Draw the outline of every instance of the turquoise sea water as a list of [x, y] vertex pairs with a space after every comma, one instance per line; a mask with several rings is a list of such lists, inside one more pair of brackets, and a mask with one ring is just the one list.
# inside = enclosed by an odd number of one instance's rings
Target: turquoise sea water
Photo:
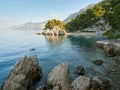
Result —
[[[101, 49], [97, 48], [95, 42], [98, 40], [106, 40], [106, 38], [102, 37], [93, 37], [73, 36], [66, 36], [54, 37], [46, 36], [40, 35], [42, 36], [37, 35], [35, 31], [23, 31], [1, 30], [0, 33], [0, 86], [7, 77], [17, 61], [22, 57], [26, 55], [30, 56], [37, 55], [39, 60], [39, 62], [43, 69], [43, 74], [44, 72], [43, 78], [38, 83], [36, 86], [37, 88], [37, 86], [45, 84], [45, 82], [47, 75], [51, 70], [53, 67], [60, 63], [65, 61], [69, 63], [71, 72], [73, 78], [75, 78], [78, 76], [74, 74], [74, 69], [76, 66], [83, 65], [85, 68], [85, 76], [91, 76], [89, 77], [100, 76], [105, 77], [111, 81], [114, 87], [114, 90], [120, 90], [120, 72], [114, 72], [111, 70], [115, 68], [119, 65], [116, 62], [108, 57], [106, 57], [104, 53]], [[92, 63], [92, 62], [97, 59], [100, 59], [104, 61], [104, 64], [100, 66], [97, 66]], [[29, 50], [33, 48], [37, 49], [35, 51], [31, 51]]]

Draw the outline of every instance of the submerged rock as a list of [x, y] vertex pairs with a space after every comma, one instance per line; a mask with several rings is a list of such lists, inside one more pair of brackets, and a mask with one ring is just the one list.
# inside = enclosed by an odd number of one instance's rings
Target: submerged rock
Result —
[[101, 60], [96, 60], [92, 62], [96, 65], [102, 65], [103, 63], [103, 61]]
[[32, 84], [41, 79], [42, 75], [42, 70], [40, 66], [39, 65], [38, 60], [36, 56], [30, 57], [24, 56], [26, 57], [21, 58], [19, 62], [17, 62], [15, 66], [11, 72], [8, 78], [4, 83], [2, 87], [2, 90], [28, 90]]
[[84, 67], [82, 65], [75, 68], [75, 73], [80, 75], [84, 75]]
[[53, 87], [52, 89], [55, 90], [70, 90], [70, 85], [72, 81], [72, 80], [69, 70], [69, 64], [65, 62], [63, 63], [62, 63], [55, 67], [54, 68], [49, 74], [47, 78], [47, 84]]
[[35, 51], [37, 49], [33, 48], [31, 49], [29, 50], [31, 51]]

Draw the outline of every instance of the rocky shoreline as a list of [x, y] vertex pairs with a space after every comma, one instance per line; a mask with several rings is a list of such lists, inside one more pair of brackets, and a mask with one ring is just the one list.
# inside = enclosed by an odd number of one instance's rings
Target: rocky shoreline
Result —
[[119, 62], [120, 60], [120, 39], [116, 39], [118, 40], [106, 41], [97, 41], [96, 43], [98, 47], [103, 49], [105, 53], [106, 56], [111, 57], [114, 59], [118, 60]]
[[83, 66], [76, 67], [75, 72], [78, 72], [79, 76], [74, 80], [72, 78], [70, 70], [70, 66], [68, 62], [65, 62], [61, 63], [54, 67], [48, 75], [46, 81], [46, 85], [42, 86], [40, 86], [36, 89], [35, 89], [34, 84], [41, 79], [43, 75], [41, 66], [39, 66], [38, 60], [37, 56], [28, 57], [26, 56], [22, 58], [21, 58], [19, 62], [17, 62], [15, 66], [12, 70], [10, 74], [6, 80], [4, 82], [2, 86], [2, 90], [108, 90], [112, 90], [112, 86], [110, 82], [107, 80], [99, 76], [92, 77], [84, 76], [84, 70], [85, 70]]
[[51, 29], [53, 30], [46, 29], [48, 30], [45, 30], [36, 34], [41, 35], [48, 35], [53, 36], [66, 35], [66, 31], [64, 30], [59, 30]]

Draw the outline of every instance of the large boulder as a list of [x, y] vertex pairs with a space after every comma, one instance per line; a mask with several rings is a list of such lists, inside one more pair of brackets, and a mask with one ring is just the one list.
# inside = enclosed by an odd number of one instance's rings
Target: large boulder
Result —
[[98, 76], [97, 76], [93, 78], [82, 76], [80, 76], [72, 82], [72, 90], [112, 90], [112, 86], [110, 82], [109, 81]]
[[108, 56], [113, 57], [115, 56], [115, 52], [114, 48], [115, 50], [115, 45], [112, 44], [114, 43], [108, 43], [110, 44], [106, 44], [104, 47], [105, 54]]
[[70, 90], [70, 84], [72, 81], [72, 80], [69, 70], [69, 64], [65, 62], [63, 63], [62, 63], [55, 67], [49, 74], [47, 78], [47, 84], [52, 87], [54, 87], [51, 89], [56, 90]]
[[91, 82], [90, 84], [91, 81], [91, 78], [90, 77], [80, 76], [72, 82], [72, 90], [89, 90]]
[[96, 43], [97, 47], [102, 48], [103, 49], [105, 45], [109, 44], [111, 42], [105, 41], [97, 41]]
[[93, 78], [91, 82], [91, 85], [90, 90], [112, 90], [112, 86], [110, 82], [111, 81], [109, 81], [98, 76], [97, 76]]
[[30, 57], [24, 56], [26, 57], [22, 57], [19, 62], [17, 62], [15, 66], [11, 72], [7, 80], [5, 80], [4, 84], [3, 82], [2, 90], [26, 90], [30, 89], [30, 86], [34, 85], [32, 84], [41, 79], [42, 75], [42, 70], [40, 66], [39, 65], [38, 61], [37, 56]]

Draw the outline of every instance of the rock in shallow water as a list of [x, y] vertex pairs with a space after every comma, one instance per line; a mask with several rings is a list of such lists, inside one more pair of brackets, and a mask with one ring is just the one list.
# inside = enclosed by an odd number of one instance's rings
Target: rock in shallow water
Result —
[[80, 75], [84, 75], [84, 67], [82, 65], [75, 68], [75, 73]]
[[111, 43], [110, 43], [106, 45], [105, 44], [104, 49], [105, 53], [107, 56], [114, 57], [116, 53], [115, 52], [115, 45], [114, 45]]
[[69, 70], [69, 64], [65, 62], [63, 63], [62, 63], [55, 67], [49, 74], [47, 80], [47, 84], [53, 87], [54, 90], [70, 90], [69, 87], [70, 89], [70, 85], [72, 81], [72, 80]]
[[101, 60], [96, 60], [92, 62], [96, 65], [102, 65], [103, 63], [103, 61]]
[[91, 78], [83, 76], [80, 76], [72, 82], [72, 90], [89, 90]]
[[72, 82], [72, 90], [112, 90], [111, 86], [112, 88], [112, 86], [108, 80], [102, 78], [97, 76], [93, 78], [82, 76], [80, 76]]
[[26, 57], [21, 58], [19, 62], [17, 63], [16, 64], [12, 71], [11, 72], [8, 78], [4, 83], [2, 87], [2, 90], [28, 90], [32, 84], [41, 79], [42, 75], [42, 70], [40, 66], [39, 65], [38, 61], [37, 56], [30, 57], [24, 56]]

